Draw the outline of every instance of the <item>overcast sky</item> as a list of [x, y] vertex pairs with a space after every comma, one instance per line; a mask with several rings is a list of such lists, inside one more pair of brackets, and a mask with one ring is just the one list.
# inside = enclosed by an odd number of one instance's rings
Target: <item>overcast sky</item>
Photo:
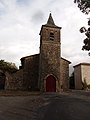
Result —
[[82, 35], [79, 31], [80, 27], [88, 25], [87, 24], [87, 20], [88, 16], [81, 13], [76, 4], [73, 3], [74, 0], [0, 0], [0, 59], [3, 59], [10, 62], [16, 63], [17, 66], [21, 65], [20, 64], [20, 58], [26, 56], [35, 54], [39, 53], [39, 44], [40, 40], [39, 38], [39, 34], [41, 27], [42, 24], [46, 24], [50, 11], [51, 11], [54, 21], [56, 25], [62, 27], [61, 36], [61, 44], [62, 48], [61, 52], [62, 56], [63, 57], [72, 62], [72, 66], [82, 62], [89, 62], [90, 58], [87, 51], [82, 51], [83, 40], [85, 37], [83, 33]]

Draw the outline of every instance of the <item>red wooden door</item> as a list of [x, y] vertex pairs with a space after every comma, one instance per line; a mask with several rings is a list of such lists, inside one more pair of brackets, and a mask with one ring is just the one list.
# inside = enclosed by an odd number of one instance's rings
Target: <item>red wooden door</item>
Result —
[[56, 81], [55, 77], [54, 77], [51, 75], [47, 77], [46, 82], [46, 92], [56, 92]]

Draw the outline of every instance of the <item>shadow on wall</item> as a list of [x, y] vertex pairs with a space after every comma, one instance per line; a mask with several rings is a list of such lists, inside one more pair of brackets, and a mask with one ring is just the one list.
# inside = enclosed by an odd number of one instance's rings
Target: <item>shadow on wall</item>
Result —
[[69, 89], [75, 89], [75, 84], [74, 75], [74, 71], [69, 78]]
[[84, 81], [82, 83], [82, 89], [86, 90], [90, 89], [90, 84], [87, 84], [86, 78], [84, 78]]

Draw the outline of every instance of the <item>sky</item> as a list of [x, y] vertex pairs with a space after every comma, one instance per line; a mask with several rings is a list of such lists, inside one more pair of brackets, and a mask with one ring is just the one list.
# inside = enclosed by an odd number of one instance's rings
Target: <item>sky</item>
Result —
[[73, 0], [0, 0], [0, 59], [2, 59], [6, 61], [15, 63], [18, 66], [16, 67], [20, 66], [20, 59], [23, 57], [39, 53], [40, 39], [39, 33], [42, 25], [46, 24], [50, 11], [52, 14], [52, 16], [56, 25], [62, 27], [61, 34], [61, 53], [62, 57], [72, 62], [70, 66], [70, 73], [71, 73], [73, 69], [72, 65], [73, 66], [82, 62], [90, 62], [90, 56], [88, 56], [88, 52], [86, 51], [82, 51], [81, 48], [82, 50], [83, 41], [85, 37], [85, 35], [80, 33], [79, 30], [81, 27], [85, 26], [87, 27], [88, 16], [82, 13], [77, 6], [77, 4], [74, 4]]

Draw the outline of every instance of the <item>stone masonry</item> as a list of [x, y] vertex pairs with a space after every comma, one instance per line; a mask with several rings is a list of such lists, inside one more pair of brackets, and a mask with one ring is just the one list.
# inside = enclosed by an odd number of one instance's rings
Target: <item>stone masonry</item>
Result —
[[40, 33], [40, 53], [35, 55], [28, 56], [21, 58], [21, 65], [19, 71], [13, 74], [6, 73], [6, 76], [5, 89], [14, 90], [32, 90], [30, 91], [39, 90], [49, 92], [58, 92], [62, 90], [60, 89], [67, 90], [68, 90], [69, 86], [69, 66], [70, 62], [67, 60], [61, 57], [61, 27], [56, 26], [53, 20], [51, 13], [50, 14], [47, 23], [48, 24], [42, 25]]
[[[40, 68], [39, 75], [39, 84], [40, 89], [45, 91], [45, 86], [44, 84], [48, 75], [53, 74], [51, 75], [55, 76], [57, 85], [56, 87], [56, 91], [60, 91], [60, 29], [62, 28], [55, 26], [53, 22], [52, 23], [49, 22], [50, 18], [49, 19], [46, 25], [43, 25], [40, 32], [40, 39], [41, 37], [40, 41], [41, 39], [40, 44], [41, 42], [40, 47], [40, 60], [39, 65], [41, 69]], [[51, 32], [53, 36], [54, 34], [54, 38], [50, 39], [50, 36]], [[53, 26], [52, 24], [53, 23]]]

